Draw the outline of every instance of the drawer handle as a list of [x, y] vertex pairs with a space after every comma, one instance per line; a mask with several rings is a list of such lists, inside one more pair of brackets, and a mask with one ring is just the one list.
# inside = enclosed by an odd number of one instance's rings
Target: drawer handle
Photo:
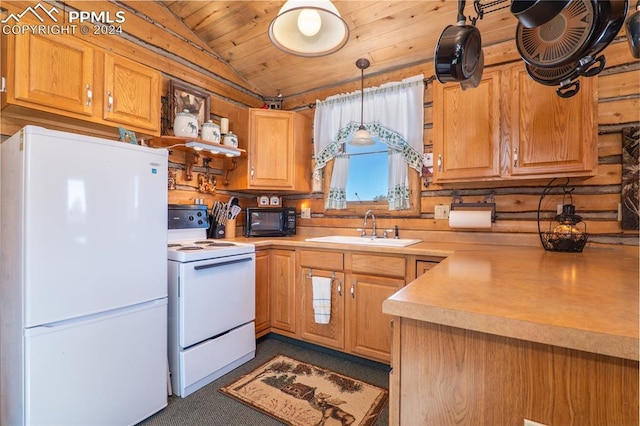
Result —
[[194, 266], [194, 270], [201, 270], [219, 267], [226, 266], [230, 265], [245, 262], [250, 261], [253, 259], [250, 257], [246, 257], [248, 258], [244, 258], [233, 260], [225, 261], [217, 263], [198, 265], [199, 266]]
[[350, 289], [350, 291], [352, 298], [355, 298], [355, 291], [356, 281], [352, 281]]
[[342, 287], [342, 280], [338, 280], [337, 288], [337, 292], [339, 296], [342, 296], [342, 291], [341, 293]]

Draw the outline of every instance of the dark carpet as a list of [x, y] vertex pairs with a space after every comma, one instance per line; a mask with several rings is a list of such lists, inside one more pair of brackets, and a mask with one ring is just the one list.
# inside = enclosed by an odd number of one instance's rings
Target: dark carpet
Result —
[[[257, 344], [256, 357], [252, 360], [185, 398], [171, 396], [167, 407], [139, 424], [146, 426], [258, 426], [282, 425], [282, 423], [227, 396], [218, 391], [220, 387], [230, 384], [242, 375], [247, 374], [279, 353], [370, 383], [388, 390], [389, 366], [284, 337], [271, 334], [259, 340]], [[386, 406], [376, 420], [375, 426], [388, 425], [388, 406]]]

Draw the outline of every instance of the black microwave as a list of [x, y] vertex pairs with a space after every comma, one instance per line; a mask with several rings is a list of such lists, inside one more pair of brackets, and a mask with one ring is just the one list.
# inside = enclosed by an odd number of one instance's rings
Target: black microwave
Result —
[[245, 237], [267, 237], [288, 236], [296, 234], [296, 210], [292, 207], [247, 207], [245, 213]]

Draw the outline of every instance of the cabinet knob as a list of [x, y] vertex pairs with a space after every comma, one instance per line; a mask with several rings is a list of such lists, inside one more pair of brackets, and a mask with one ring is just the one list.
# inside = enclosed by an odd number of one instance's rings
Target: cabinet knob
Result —
[[439, 153], [437, 162], [438, 172], [442, 172], [442, 154], [440, 154]]
[[106, 105], [107, 112], [111, 112], [111, 111], [113, 104], [113, 97], [111, 91], [107, 91], [107, 107]]
[[93, 95], [91, 88], [91, 87], [88, 83], [86, 86], [86, 91], [87, 97], [86, 106], [91, 106]]
[[352, 298], [355, 298], [355, 291], [356, 281], [352, 281], [350, 289], [350, 291]]
[[341, 286], [342, 284], [342, 280], [338, 280], [337, 285], [337, 292], [339, 296], [342, 296], [342, 291], [341, 293], [342, 288]]
[[252, 165], [250, 172], [250, 176], [252, 181], [254, 180], [254, 175], [255, 171], [253, 166]]
[[518, 167], [518, 149], [516, 146], [513, 150], [513, 167]]

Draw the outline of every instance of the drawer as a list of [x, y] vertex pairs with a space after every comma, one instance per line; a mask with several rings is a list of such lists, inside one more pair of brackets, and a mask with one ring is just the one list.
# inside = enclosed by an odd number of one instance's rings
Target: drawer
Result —
[[329, 270], [341, 271], [344, 267], [343, 252], [335, 252], [312, 250], [300, 250], [300, 266], [304, 267]]
[[373, 275], [383, 275], [400, 277], [404, 279], [406, 275], [406, 262], [405, 257], [398, 257], [374, 255], [368, 254], [354, 253], [352, 256], [351, 268], [352, 272]]

